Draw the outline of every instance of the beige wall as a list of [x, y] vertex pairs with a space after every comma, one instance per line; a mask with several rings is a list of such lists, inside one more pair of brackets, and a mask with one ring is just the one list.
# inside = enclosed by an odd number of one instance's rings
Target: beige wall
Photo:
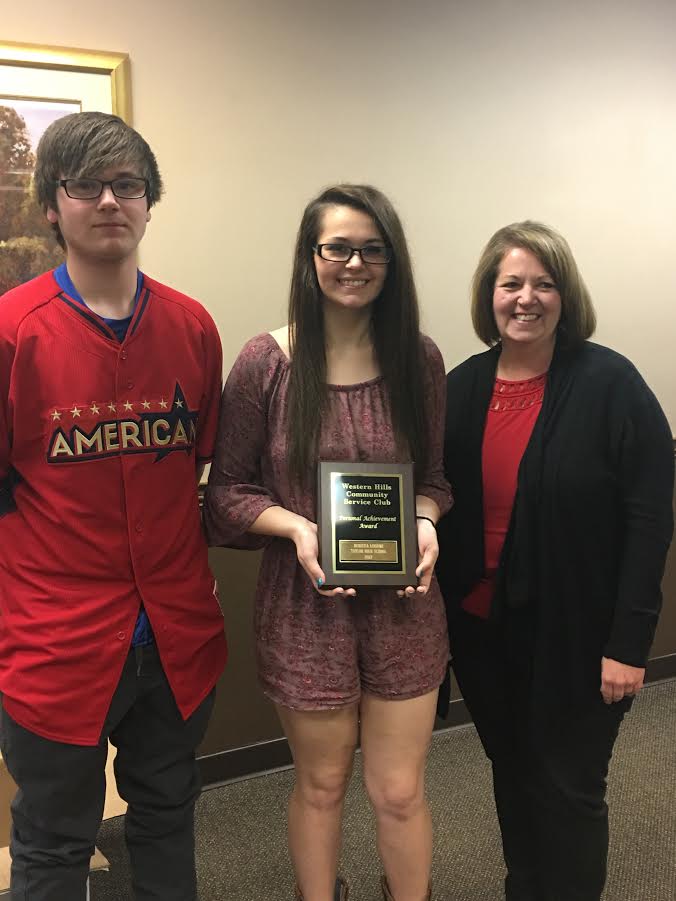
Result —
[[550, 221], [569, 238], [597, 302], [600, 324], [597, 337], [632, 357], [658, 394], [676, 432], [676, 390], [672, 349], [676, 323], [676, 9], [673, 0], [569, 0], [477, 0], [473, 3], [389, 0], [287, 0], [133, 0], [71, 0], [65, 5], [35, 0], [3, 7], [1, 38], [130, 52], [136, 125], [154, 146], [167, 180], [167, 197], [156, 211], [143, 250], [142, 265], [149, 273], [201, 298], [216, 317], [223, 336], [227, 368], [247, 336], [282, 323], [292, 245], [302, 206], [319, 187], [334, 180], [371, 180], [393, 196], [406, 224], [416, 264], [426, 328], [438, 340], [449, 367], [477, 348], [467, 316], [467, 285], [481, 246], [499, 225], [528, 216]]

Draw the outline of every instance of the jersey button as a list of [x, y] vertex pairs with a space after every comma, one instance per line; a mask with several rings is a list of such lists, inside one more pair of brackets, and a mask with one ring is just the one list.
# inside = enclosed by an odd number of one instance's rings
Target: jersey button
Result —
[[140, 534], [143, 530], [143, 525], [141, 521], [138, 521], [135, 526], [135, 531]]
[[122, 360], [126, 360], [128, 355], [126, 350], [122, 350], [120, 354], [120, 356]]
[[134, 387], [134, 383], [132, 381], [128, 381], [130, 382], [127, 382], [127, 387], [128, 389], [132, 389]]
[[126, 637], [126, 633], [123, 631], [119, 631], [116, 636], [118, 640], [123, 641]]

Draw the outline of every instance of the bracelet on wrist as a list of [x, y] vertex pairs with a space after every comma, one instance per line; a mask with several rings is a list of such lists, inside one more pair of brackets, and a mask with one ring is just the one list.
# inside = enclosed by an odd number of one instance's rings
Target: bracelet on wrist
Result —
[[426, 520], [432, 524], [435, 529], [436, 529], [436, 524], [433, 519], [427, 516], [423, 515], [417, 515], [416, 513], [416, 520]]

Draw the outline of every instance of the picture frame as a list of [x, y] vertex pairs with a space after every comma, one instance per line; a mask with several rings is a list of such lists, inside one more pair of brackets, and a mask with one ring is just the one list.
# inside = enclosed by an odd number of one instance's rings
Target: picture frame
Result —
[[128, 53], [112, 52], [14, 42], [0, 41], [0, 67], [9, 66], [31, 71], [41, 72], [45, 75], [42, 99], [49, 97], [49, 73], [60, 72], [68, 72], [107, 77], [110, 83], [110, 111], [119, 116], [128, 124], [132, 125], [132, 107], [130, 62]]
[[53, 231], [32, 195], [31, 183], [37, 145], [42, 133], [50, 123], [67, 114], [90, 110], [116, 114], [129, 124], [133, 121], [129, 55], [125, 53], [0, 41], [0, 295], [61, 263], [64, 258]]

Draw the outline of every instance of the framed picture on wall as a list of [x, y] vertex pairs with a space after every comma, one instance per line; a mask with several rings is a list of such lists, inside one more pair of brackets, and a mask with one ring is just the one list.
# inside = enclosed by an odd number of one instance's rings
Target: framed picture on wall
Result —
[[4, 42], [0, 42], [0, 294], [59, 264], [64, 257], [43, 214], [33, 199], [31, 185], [37, 143], [49, 124], [64, 115], [85, 110], [112, 111], [131, 124], [130, 66], [128, 54]]

